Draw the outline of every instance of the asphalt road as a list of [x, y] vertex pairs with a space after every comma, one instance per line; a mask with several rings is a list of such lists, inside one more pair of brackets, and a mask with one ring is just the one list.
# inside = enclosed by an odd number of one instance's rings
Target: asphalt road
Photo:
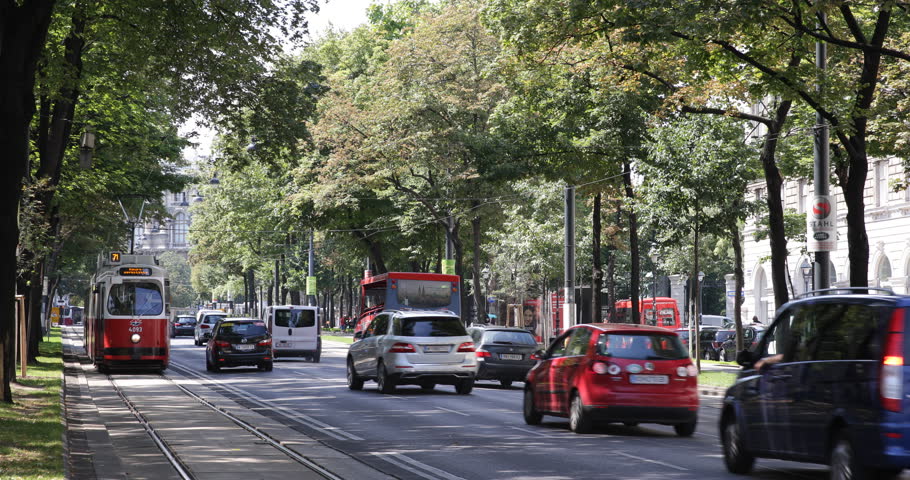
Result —
[[[268, 416], [395, 477], [406, 479], [695, 479], [731, 479], [723, 465], [717, 430], [720, 398], [703, 396], [697, 433], [691, 438], [678, 438], [671, 427], [652, 425], [632, 427], [608, 425], [587, 436], [570, 433], [566, 419], [545, 416], [542, 426], [526, 426], [521, 415], [522, 383], [506, 389], [493, 382], [479, 382], [470, 396], [456, 395], [452, 386], [439, 385], [433, 392], [424, 392], [415, 386], [401, 386], [395, 395], [380, 395], [374, 383], [368, 381], [363, 391], [351, 391], [346, 387], [344, 357], [347, 345], [328, 342], [319, 364], [293, 359], [279, 360], [272, 372], [260, 372], [252, 368], [225, 369], [220, 373], [205, 372], [204, 347], [195, 347], [188, 336], [172, 340], [172, 364], [168, 372], [185, 377], [194, 378], [244, 406]], [[758, 460], [751, 479], [821, 479], [827, 476], [826, 467], [773, 460]]]

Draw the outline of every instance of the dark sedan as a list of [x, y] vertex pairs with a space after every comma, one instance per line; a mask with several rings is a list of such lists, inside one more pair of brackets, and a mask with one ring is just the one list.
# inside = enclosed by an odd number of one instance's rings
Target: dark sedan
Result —
[[[744, 350], [752, 350], [760, 341], [765, 331], [765, 327], [760, 325], [743, 326], [743, 342]], [[734, 361], [737, 355], [736, 346], [736, 337], [735, 333], [723, 342], [723, 361]]]
[[538, 344], [532, 333], [525, 329], [504, 327], [471, 327], [469, 331], [477, 348], [476, 353], [478, 364], [477, 380], [498, 380], [503, 387], [510, 387], [513, 381], [524, 381], [529, 370], [534, 367], [537, 361]]
[[273, 367], [272, 339], [266, 328], [265, 324], [262, 320], [243, 318], [227, 318], [218, 322], [213, 330], [212, 338], [208, 342], [206, 350], [206, 364], [207, 370], [217, 372], [223, 367], [248, 366], [255, 366], [264, 371], [271, 371]]
[[196, 320], [194, 316], [185, 316], [181, 315], [176, 318], [172, 326], [171, 335], [172, 338], [178, 336], [184, 335], [193, 337], [196, 323]]

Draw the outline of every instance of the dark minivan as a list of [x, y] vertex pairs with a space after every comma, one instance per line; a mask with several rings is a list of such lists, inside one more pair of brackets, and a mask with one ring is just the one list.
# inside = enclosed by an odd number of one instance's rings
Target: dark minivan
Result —
[[736, 360], [743, 368], [735, 384], [727, 390], [719, 424], [725, 462], [729, 471], [741, 474], [750, 472], [756, 457], [778, 458], [831, 465], [831, 479], [893, 478], [910, 465], [910, 380], [905, 364], [910, 336], [905, 334], [910, 313], [910, 297], [872, 288], [842, 288], [808, 293], [806, 297], [789, 302], [779, 309], [775, 320], [752, 350], [741, 351]]

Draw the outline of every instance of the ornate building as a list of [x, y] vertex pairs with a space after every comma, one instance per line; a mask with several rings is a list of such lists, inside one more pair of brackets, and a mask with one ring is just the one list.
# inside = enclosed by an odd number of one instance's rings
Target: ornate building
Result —
[[[906, 184], [907, 178], [900, 159], [871, 160], [864, 196], [866, 223], [870, 252], [869, 285], [891, 288], [895, 293], [905, 294], [910, 292], [908, 281], [910, 274], [910, 188], [894, 192], [893, 184]], [[745, 302], [742, 309], [744, 322], [756, 315], [764, 324], [772, 319], [776, 308], [770, 278], [770, 246], [767, 240], [756, 242], [754, 238], [756, 227], [754, 219], [745, 225], [744, 234]], [[832, 287], [849, 285], [847, 227], [845, 217], [847, 212], [840, 187], [832, 185], [831, 190], [837, 201], [837, 250], [831, 252], [831, 271], [830, 282]], [[787, 263], [791, 295], [803, 293], [812, 288], [810, 256], [805, 253], [805, 245], [791, 240], [787, 244], [789, 252]], [[784, 209], [805, 214], [807, 202], [814, 196], [814, 187], [805, 179], [790, 179], [783, 184]], [[756, 199], [764, 198], [766, 186], [763, 182], [749, 186], [749, 193]], [[733, 275], [727, 275], [727, 292], [733, 292]], [[728, 295], [728, 313], [732, 313], [732, 298]]]

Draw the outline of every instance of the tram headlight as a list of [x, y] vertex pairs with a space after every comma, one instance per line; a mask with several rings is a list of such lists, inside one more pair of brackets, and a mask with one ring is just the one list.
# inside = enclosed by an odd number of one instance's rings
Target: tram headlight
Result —
[[141, 336], [138, 334], [133, 334], [131, 337], [132, 344], [133, 343], [139, 343], [141, 339]]

